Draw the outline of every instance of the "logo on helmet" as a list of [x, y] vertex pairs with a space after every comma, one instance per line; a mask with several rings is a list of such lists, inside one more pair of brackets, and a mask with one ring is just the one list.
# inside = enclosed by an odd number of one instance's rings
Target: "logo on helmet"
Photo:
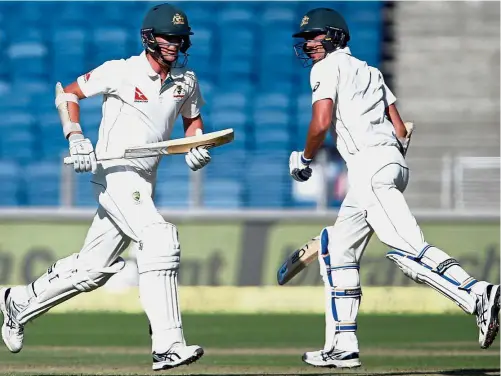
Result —
[[173, 16], [172, 23], [175, 25], [183, 25], [185, 24], [185, 20], [183, 16], [181, 14], [177, 13]]
[[309, 20], [309, 17], [305, 15], [302, 20], [300, 26], [301, 27], [307, 24], [308, 24]]

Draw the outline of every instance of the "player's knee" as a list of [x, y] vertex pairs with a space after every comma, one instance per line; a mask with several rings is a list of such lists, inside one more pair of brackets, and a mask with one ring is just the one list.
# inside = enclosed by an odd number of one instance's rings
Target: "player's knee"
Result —
[[343, 265], [356, 263], [355, 252], [343, 242], [336, 239], [336, 232], [333, 226], [328, 226], [321, 231], [320, 238], [320, 256], [319, 258], [321, 275], [324, 276], [331, 265]]
[[48, 269], [47, 273], [55, 278], [67, 279], [78, 291], [84, 292], [88, 292], [104, 285], [111, 277], [113, 275], [117, 273], [125, 267], [125, 260], [119, 256], [110, 266], [103, 266], [98, 263], [91, 263], [84, 259], [78, 254], [73, 254], [56, 262]]
[[142, 230], [140, 243], [137, 254], [137, 261], [139, 274], [151, 271], [168, 270], [176, 270], [179, 268], [180, 254], [180, 246], [178, 238], [178, 234], [176, 226], [167, 222], [162, 222], [151, 225]]

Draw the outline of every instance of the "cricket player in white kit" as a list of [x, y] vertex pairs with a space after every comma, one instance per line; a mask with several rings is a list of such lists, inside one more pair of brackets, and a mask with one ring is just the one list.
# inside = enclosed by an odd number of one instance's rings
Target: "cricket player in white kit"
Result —
[[387, 87], [379, 70], [352, 56], [348, 46], [349, 30], [344, 18], [333, 9], [319, 8], [308, 12], [302, 19], [299, 32], [292, 36], [305, 40], [295, 45], [296, 54], [306, 62], [311, 62], [312, 116], [304, 152], [292, 152], [290, 158], [290, 173], [299, 183], [308, 180], [312, 172], [309, 166], [331, 126], [336, 129], [337, 147], [348, 167], [349, 189], [334, 225], [324, 228], [320, 235], [319, 261], [325, 289], [326, 329], [324, 350], [304, 353], [303, 360], [307, 363], [316, 366], [352, 368], [360, 366], [358, 341], [356, 336], [358, 311], [361, 297], [359, 266], [363, 253], [373, 233], [392, 249], [387, 255], [409, 277], [419, 283], [425, 283], [453, 301], [467, 313], [476, 315], [481, 348], [488, 348], [492, 343], [499, 328], [499, 286], [476, 280], [463, 270], [457, 261], [440, 249], [427, 243], [403, 196], [410, 175], [405, 159], [409, 137], [395, 105], [396, 98]]
[[[152, 199], [159, 157], [98, 162], [100, 154], [119, 152], [128, 147], [168, 140], [177, 116], [182, 115], [186, 136], [198, 135], [204, 129], [200, 109], [204, 103], [194, 73], [185, 66], [191, 31], [186, 14], [170, 4], [163, 4], [150, 9], [143, 22], [141, 34], [145, 50], [142, 54], [125, 59], [108, 61], [73, 82], [56, 99], [56, 106], [67, 101], [70, 121], [63, 125], [64, 136], [69, 140], [69, 149], [76, 172], [92, 172], [92, 186], [99, 205], [81, 251], [55, 262], [44, 274], [28, 286], [18, 286], [0, 290], [0, 307], [3, 313], [2, 339], [12, 353], [19, 352], [23, 347], [24, 325], [60, 303], [81, 293], [91, 291], [104, 285], [109, 278], [124, 267], [124, 260], [119, 256], [132, 241], [137, 247], [140, 300], [150, 324], [154, 370], [166, 369], [193, 362], [203, 356], [203, 348], [194, 345], [187, 346], [184, 338], [178, 299], [178, 274], [180, 259], [180, 246], [176, 226], [164, 220], [157, 210]], [[79, 123], [79, 100], [95, 95], [103, 95], [102, 118], [95, 152], [89, 139], [85, 138]], [[186, 154], [186, 162], [193, 171], [205, 166], [210, 160], [209, 151], [196, 147]]]

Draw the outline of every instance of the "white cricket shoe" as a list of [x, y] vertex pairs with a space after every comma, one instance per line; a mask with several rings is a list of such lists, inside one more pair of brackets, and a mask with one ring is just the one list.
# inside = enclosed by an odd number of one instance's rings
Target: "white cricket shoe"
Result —
[[153, 364], [152, 368], [154, 371], [170, 369], [178, 366], [191, 364], [199, 359], [204, 355], [204, 351], [201, 347], [196, 345], [192, 345], [188, 346], [181, 345], [172, 348], [168, 351], [164, 353], [160, 353], [153, 352]]
[[11, 289], [9, 288], [0, 288], [0, 309], [3, 315], [3, 323], [1, 331], [3, 340], [8, 349], [13, 353], [18, 353], [23, 348], [24, 330], [24, 326], [18, 323], [17, 318], [16, 320], [17, 315], [24, 307], [15, 303], [10, 293]]
[[306, 363], [318, 367], [343, 368], [353, 368], [361, 366], [361, 363], [359, 357], [359, 353], [334, 349], [329, 351], [322, 350], [304, 353], [302, 360]]
[[493, 342], [496, 337], [499, 330], [500, 295], [500, 285], [488, 285], [483, 294], [478, 298], [476, 312], [477, 325], [479, 328], [479, 344], [482, 349], [487, 349]]

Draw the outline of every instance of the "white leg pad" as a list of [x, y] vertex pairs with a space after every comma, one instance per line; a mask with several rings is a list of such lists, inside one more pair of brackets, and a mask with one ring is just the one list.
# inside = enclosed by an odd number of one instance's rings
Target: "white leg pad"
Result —
[[172, 224], [164, 222], [151, 225], [142, 232], [139, 248], [136, 254], [139, 274], [139, 288], [141, 304], [149, 319], [152, 342], [152, 351], [159, 353], [167, 352], [174, 344], [185, 344], [179, 305], [178, 280], [178, 273], [180, 258], [180, 245], [176, 227]]
[[89, 292], [104, 285], [111, 277], [125, 267], [125, 262], [120, 256], [110, 267], [96, 268], [83, 264], [79, 260], [79, 254], [74, 254], [58, 261], [50, 267], [44, 275], [40, 277], [44, 281], [42, 291], [37, 291], [37, 295], [31, 299], [26, 308], [20, 312], [17, 318], [20, 324], [25, 324], [59, 304], [83, 292]]
[[358, 341], [356, 337], [357, 324], [356, 320], [362, 295], [360, 284], [359, 267], [358, 263], [350, 263], [342, 265], [332, 265], [328, 245], [328, 234], [326, 228], [321, 232], [320, 263], [320, 268], [325, 287], [326, 311], [326, 339], [324, 349], [329, 351], [335, 348], [339, 350], [358, 352]]
[[140, 274], [144, 272], [166, 270], [178, 270], [180, 259], [180, 245], [176, 226], [170, 223], [165, 222], [151, 225], [145, 228], [140, 235], [140, 240], [138, 250], [136, 255], [137, 259], [138, 270]]
[[470, 293], [471, 288], [477, 281], [471, 277], [460, 267], [458, 262], [439, 249], [428, 244], [416, 257], [399, 251], [391, 251], [387, 253], [386, 257], [395, 262], [405, 275], [417, 282], [426, 284], [456, 303], [461, 308], [466, 312], [470, 314], [474, 314], [476, 307], [476, 297]]

